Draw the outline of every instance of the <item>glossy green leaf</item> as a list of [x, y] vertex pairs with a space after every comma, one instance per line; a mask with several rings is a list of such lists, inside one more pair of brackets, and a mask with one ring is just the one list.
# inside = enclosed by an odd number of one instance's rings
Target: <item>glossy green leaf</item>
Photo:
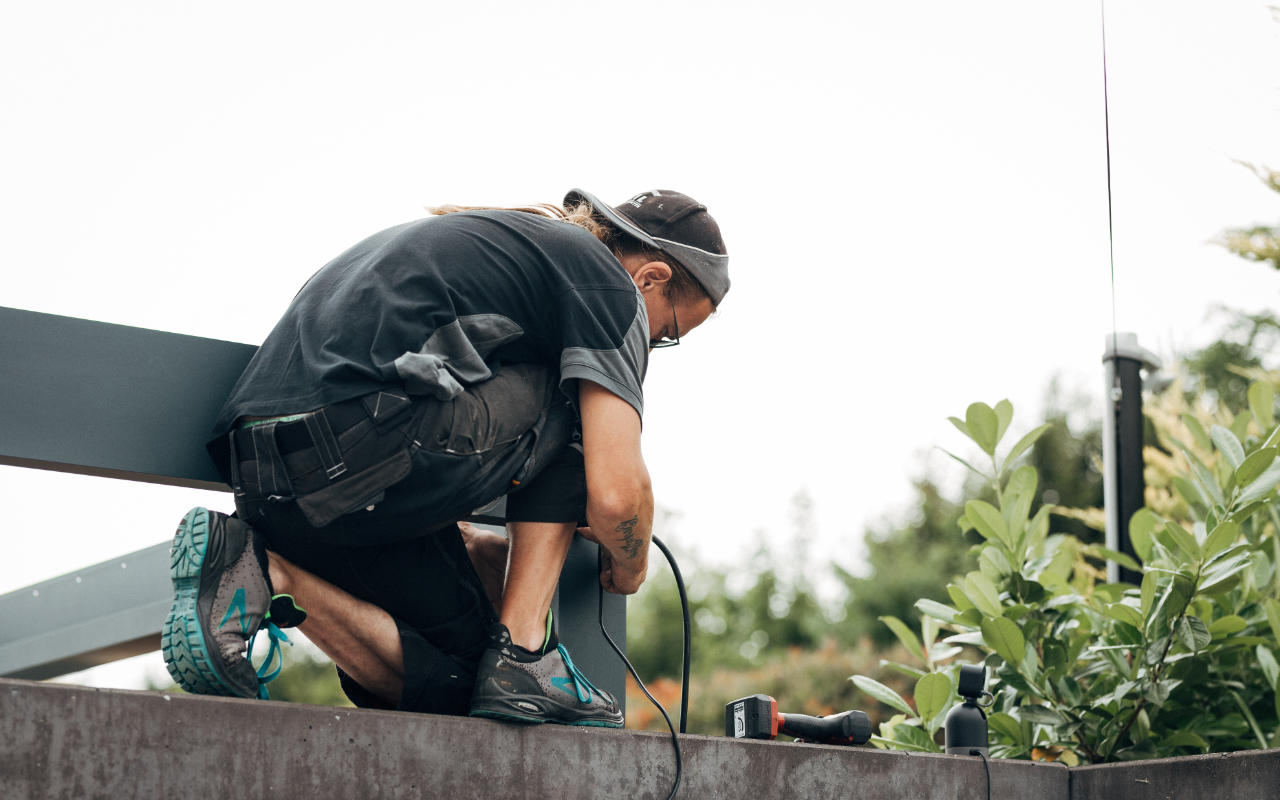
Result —
[[1114, 620], [1128, 624], [1141, 631], [1143, 624], [1143, 618], [1140, 611], [1122, 603], [1114, 603], [1106, 606], [1103, 612], [1109, 617]]
[[1149, 572], [1144, 575], [1141, 585], [1140, 593], [1141, 601], [1141, 614], [1145, 619], [1151, 612], [1158, 581], [1157, 574], [1153, 572]]
[[1135, 551], [1143, 562], [1149, 561], [1151, 557], [1151, 542], [1154, 530], [1159, 523], [1158, 517], [1148, 509], [1144, 507], [1135, 512], [1132, 516], [1129, 523], [1129, 537]]
[[1200, 559], [1200, 548], [1192, 534], [1174, 522], [1168, 522], [1159, 529], [1156, 535], [1157, 540], [1167, 548], [1176, 553], [1180, 553], [1190, 561], [1195, 562]]
[[1145, 709], [1139, 709], [1134, 718], [1133, 724], [1131, 728], [1131, 739], [1136, 743], [1144, 742], [1149, 738], [1150, 732], [1150, 720]]
[[907, 745], [908, 749], [923, 752], [941, 752], [941, 747], [936, 744], [928, 733], [919, 727], [904, 723], [895, 726], [893, 732], [895, 740]]
[[1179, 603], [1178, 594], [1174, 582], [1170, 582], [1161, 594], [1160, 598], [1151, 612], [1146, 617], [1144, 632], [1149, 636], [1157, 636], [1165, 630], [1165, 625], [1170, 615], [1175, 612], [1170, 611], [1170, 606]]
[[1021, 719], [1037, 724], [1057, 725], [1063, 722], [1061, 715], [1049, 707], [1041, 705], [1024, 705], [1016, 708], [1016, 712]]
[[1210, 499], [1200, 487], [1199, 483], [1188, 479], [1181, 475], [1173, 475], [1170, 481], [1175, 490], [1192, 508], [1202, 511], [1207, 510], [1210, 504]]
[[993, 455], [997, 441], [998, 421], [995, 411], [985, 404], [980, 402], [971, 404], [966, 411], [965, 422], [969, 437], [985, 452], [989, 455]]
[[981, 552], [978, 559], [980, 571], [994, 581], [998, 581], [1011, 573], [1012, 569], [1008, 559], [1000, 548], [994, 547], [984, 547]]
[[1093, 545], [1088, 550], [1088, 554], [1106, 560], [1115, 562], [1121, 566], [1136, 572], [1142, 572], [1142, 566], [1129, 555], [1124, 553], [1114, 551], [1104, 547]]
[[1209, 631], [1213, 638], [1217, 639], [1235, 634], [1247, 627], [1247, 622], [1242, 617], [1232, 614], [1217, 619], [1209, 624]]
[[892, 616], [879, 616], [879, 621], [885, 624], [895, 635], [902, 644], [913, 656], [927, 660], [922, 644], [916, 635], [906, 624], [896, 617]]
[[1004, 712], [997, 712], [989, 715], [988, 720], [989, 730], [998, 734], [1000, 741], [1007, 744], [1015, 745], [1024, 744], [1021, 724], [1009, 714]]
[[1255, 651], [1255, 655], [1260, 668], [1267, 681], [1268, 685], [1275, 691], [1280, 690], [1280, 666], [1271, 650], [1263, 645], [1258, 645]]
[[935, 719], [943, 709], [947, 707], [953, 692], [951, 680], [945, 673], [933, 672], [922, 677], [915, 683], [914, 696], [917, 710], [922, 720], [930, 731], [937, 729], [934, 723]]
[[1247, 486], [1263, 474], [1267, 468], [1274, 462], [1277, 452], [1280, 452], [1280, 448], [1272, 447], [1264, 447], [1248, 455], [1240, 466], [1235, 471], [1236, 486]]
[[988, 616], [999, 617], [1003, 612], [999, 599], [999, 592], [989, 578], [977, 571], [972, 571], [965, 576], [962, 582], [966, 594], [976, 607]]
[[1234, 505], [1235, 508], [1242, 508], [1273, 493], [1277, 483], [1280, 482], [1280, 461], [1274, 461], [1262, 474], [1248, 485], [1241, 488], [1241, 492]]
[[1002, 515], [995, 507], [981, 500], [970, 500], [965, 505], [965, 515], [985, 539], [1003, 544], [1010, 550], [1014, 549], [1010, 537], [1008, 528]]
[[928, 673], [924, 670], [895, 662], [890, 662], [882, 659], [880, 663], [882, 667], [898, 672], [914, 679], [917, 679]]
[[935, 644], [929, 651], [930, 661], [934, 664], [945, 661], [958, 655], [964, 651], [959, 647], [950, 647], [943, 644]]
[[1198, 419], [1189, 413], [1185, 413], [1181, 415], [1181, 419], [1190, 431], [1195, 439], [1198, 446], [1203, 450], [1209, 450], [1212, 445], [1208, 434]]
[[1032, 430], [1026, 434], [1015, 443], [1005, 458], [1004, 464], [1011, 464], [1026, 451], [1047, 431], [1052, 427], [1052, 423], [1045, 423]]
[[959, 645], [965, 645], [977, 647], [981, 647], [985, 645], [985, 640], [980, 631], [972, 631], [946, 637], [943, 641], [948, 644]]
[[1210, 746], [1206, 740], [1194, 732], [1188, 731], [1182, 731], [1163, 738], [1159, 741], [1159, 745], [1164, 748], [1185, 747], [1194, 747], [1199, 748], [1205, 751], [1209, 750]]
[[997, 433], [996, 440], [997, 444], [1003, 437], [1013, 417], [1014, 410], [1011, 402], [1007, 399], [1003, 399], [995, 405], [994, 410], [997, 420]]
[[1041, 506], [1028, 524], [1028, 533], [1026, 539], [1026, 550], [1035, 552], [1046, 539], [1048, 534], [1052, 507], [1047, 504]]
[[1210, 430], [1210, 437], [1216, 447], [1224, 456], [1233, 469], [1238, 469], [1244, 461], [1244, 450], [1238, 438], [1228, 429], [1219, 425], [1213, 425]]
[[1248, 390], [1248, 403], [1252, 414], [1264, 434], [1269, 431], [1275, 426], [1274, 411], [1274, 389], [1268, 382], [1259, 381], [1251, 384]]
[[953, 623], [958, 615], [958, 611], [950, 606], [928, 599], [919, 599], [913, 606], [922, 614], [947, 623]]
[[862, 675], [854, 675], [849, 679], [862, 691], [876, 700], [914, 717], [915, 712], [907, 702], [897, 692], [873, 679]]
[[1005, 488], [1002, 506], [1002, 514], [1009, 532], [1009, 542], [1014, 550], [1024, 538], [1030, 509], [1037, 495], [1038, 473], [1034, 467], [1024, 465], [1014, 470]]
[[[1226, 502], [1222, 489], [1212, 471], [1186, 450], [1182, 450], [1183, 454], [1187, 457], [1196, 485], [1200, 491], [1201, 496], [1209, 501], [1220, 506]], [[1233, 469], [1237, 465], [1232, 465]]]
[[1252, 417], [1251, 413], [1246, 411], [1236, 415], [1230, 426], [1230, 430], [1237, 440], [1244, 440], [1247, 436], [1248, 427]]
[[988, 647], [994, 650], [1008, 663], [1016, 667], [1022, 662], [1025, 656], [1025, 639], [1021, 631], [1013, 621], [1001, 616], [983, 618], [981, 625], [982, 636]]
[[1161, 706], [1167, 701], [1173, 690], [1177, 688], [1182, 682], [1180, 679], [1163, 679], [1154, 684], [1149, 684], [1145, 687], [1142, 695], [1149, 703], [1157, 708]]
[[1240, 527], [1235, 521], [1222, 521], [1208, 534], [1203, 547], [1203, 554], [1208, 559], [1227, 549], [1239, 538]]
[[962, 587], [956, 584], [947, 584], [946, 590], [956, 608], [959, 613], [963, 613], [968, 610], [974, 608], [974, 604], [965, 593]]
[[1219, 593], [1230, 589], [1243, 571], [1252, 565], [1252, 561], [1250, 555], [1246, 550], [1214, 563], [1205, 573], [1202, 577], [1198, 588], [1203, 593]]
[[1267, 599], [1264, 604], [1264, 608], [1271, 631], [1277, 642], [1280, 642], [1280, 602], [1275, 599]]
[[1178, 635], [1179, 639], [1189, 652], [1196, 653], [1208, 646], [1212, 637], [1205, 623], [1197, 617], [1188, 615], [1183, 617], [1179, 622], [1178, 629]]

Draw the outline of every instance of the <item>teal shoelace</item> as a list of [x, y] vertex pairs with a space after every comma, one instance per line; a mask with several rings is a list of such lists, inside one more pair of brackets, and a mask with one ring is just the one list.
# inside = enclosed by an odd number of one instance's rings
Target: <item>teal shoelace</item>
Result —
[[575, 692], [579, 701], [585, 704], [590, 702], [593, 693], [603, 698], [603, 693], [588, 680], [578, 669], [571, 658], [567, 649], [563, 644], [557, 644], [557, 650], [561, 656], [574, 683]]
[[[266, 658], [257, 670], [259, 699], [270, 700], [266, 684], [275, 679], [283, 669], [283, 655], [280, 645], [285, 644], [292, 645], [286, 634], [271, 621], [267, 620], [264, 627], [270, 641]], [[247, 655], [251, 656], [253, 644], [260, 630], [251, 636], [248, 643]], [[270, 669], [274, 660], [275, 668]]]

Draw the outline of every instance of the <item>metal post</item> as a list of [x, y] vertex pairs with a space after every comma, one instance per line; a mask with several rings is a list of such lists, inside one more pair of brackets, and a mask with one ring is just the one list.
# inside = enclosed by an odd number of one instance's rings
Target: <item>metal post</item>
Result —
[[[1145, 485], [1143, 451], [1142, 369], [1155, 370], [1161, 366], [1158, 357], [1140, 347], [1135, 333], [1116, 333], [1107, 337], [1103, 357], [1105, 368], [1105, 393], [1103, 423], [1104, 501], [1106, 512], [1106, 548], [1136, 557], [1128, 532], [1129, 521], [1134, 513], [1144, 506]], [[1108, 580], [1139, 584], [1143, 575], [1108, 561]]]

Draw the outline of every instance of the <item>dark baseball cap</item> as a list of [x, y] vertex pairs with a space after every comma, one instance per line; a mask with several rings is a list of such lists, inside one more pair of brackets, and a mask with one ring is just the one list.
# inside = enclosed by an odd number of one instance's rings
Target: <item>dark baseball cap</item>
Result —
[[573, 189], [565, 196], [564, 205], [571, 206], [586, 202], [596, 215], [643, 243], [669, 256], [687, 270], [706, 292], [715, 306], [719, 306], [730, 286], [727, 251], [718, 225], [705, 206], [684, 194], [670, 190], [655, 190], [639, 194], [616, 207], [609, 207], [589, 193], [579, 189]]

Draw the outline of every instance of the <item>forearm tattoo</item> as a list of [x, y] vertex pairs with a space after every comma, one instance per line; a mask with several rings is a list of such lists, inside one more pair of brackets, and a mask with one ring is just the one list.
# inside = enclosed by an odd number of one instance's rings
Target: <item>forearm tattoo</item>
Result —
[[621, 542], [622, 550], [626, 553], [628, 557], [633, 559], [638, 556], [643, 545], [643, 541], [635, 535], [635, 529], [638, 524], [638, 517], [633, 517], [628, 520], [624, 521], [617, 526], [615, 530], [621, 534]]

